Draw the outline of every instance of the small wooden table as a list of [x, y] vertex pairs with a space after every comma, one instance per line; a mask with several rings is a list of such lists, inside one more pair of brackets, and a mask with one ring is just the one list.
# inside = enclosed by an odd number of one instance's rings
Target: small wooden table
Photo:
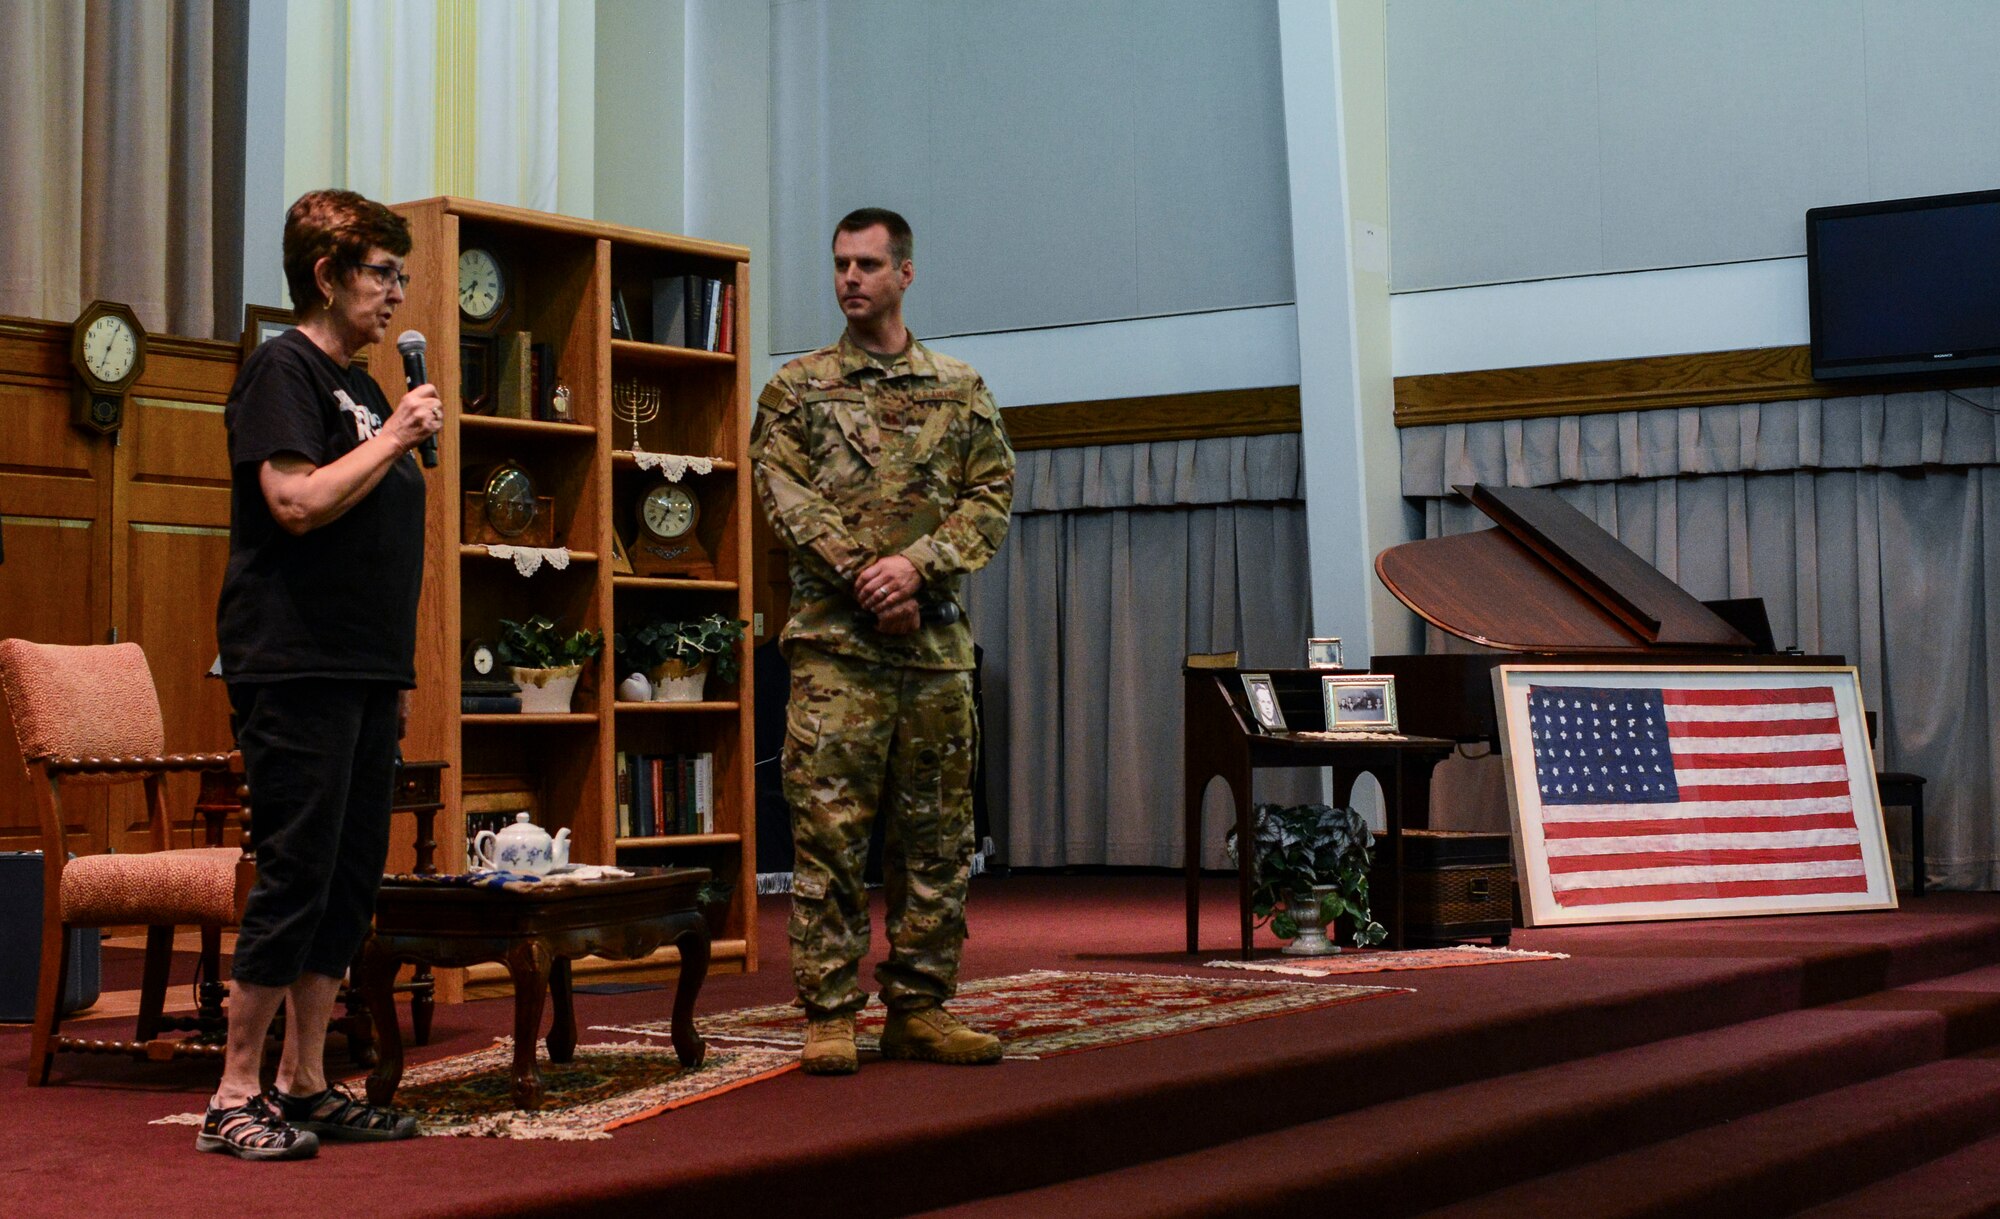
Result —
[[[1238, 844], [1252, 844], [1251, 780], [1254, 769], [1272, 767], [1331, 768], [1334, 803], [1345, 805], [1360, 774], [1373, 774], [1384, 790], [1385, 833], [1378, 838], [1375, 877], [1388, 883], [1370, 894], [1376, 909], [1383, 911], [1389, 947], [1404, 947], [1403, 830], [1427, 825], [1431, 770], [1456, 748], [1451, 740], [1404, 734], [1358, 734], [1340, 739], [1264, 734], [1242, 703], [1239, 669], [1184, 669], [1184, 861], [1186, 896], [1186, 951], [1196, 953], [1199, 941], [1199, 862], [1203, 798], [1212, 779], [1220, 776], [1232, 791]], [[1288, 725], [1301, 730], [1321, 730], [1325, 722], [1319, 698], [1321, 670], [1262, 670], [1272, 677], [1275, 693]], [[1254, 848], [1238, 848], [1239, 956], [1246, 961], [1252, 954]]]
[[375, 930], [364, 947], [356, 974], [379, 1037], [378, 1064], [366, 1083], [368, 1099], [377, 1105], [389, 1105], [403, 1075], [402, 1041], [394, 1006], [394, 981], [399, 962], [458, 967], [489, 961], [505, 961], [515, 989], [513, 1099], [520, 1109], [538, 1109], [544, 1092], [535, 1052], [545, 995], [553, 995], [555, 1011], [546, 1043], [552, 1062], [570, 1062], [576, 1043], [570, 960], [585, 955], [635, 960], [672, 941], [680, 951], [680, 974], [672, 1011], [671, 1036], [678, 1059], [689, 1068], [700, 1066], [706, 1049], [693, 1024], [693, 1010], [709, 961], [709, 931], [696, 906], [696, 893], [710, 872], [699, 868], [634, 868], [635, 876], [519, 891], [391, 879], [384, 882], [377, 898]]

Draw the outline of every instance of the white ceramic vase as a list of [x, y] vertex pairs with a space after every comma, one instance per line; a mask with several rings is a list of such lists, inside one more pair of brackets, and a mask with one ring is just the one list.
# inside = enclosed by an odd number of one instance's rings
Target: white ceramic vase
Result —
[[653, 700], [667, 702], [699, 702], [703, 700], [706, 680], [711, 664], [705, 659], [692, 667], [679, 660], [667, 660], [651, 673], [654, 690]]
[[510, 675], [519, 686], [523, 714], [562, 714], [571, 711], [572, 697], [581, 673], [581, 664], [543, 669], [512, 667]]

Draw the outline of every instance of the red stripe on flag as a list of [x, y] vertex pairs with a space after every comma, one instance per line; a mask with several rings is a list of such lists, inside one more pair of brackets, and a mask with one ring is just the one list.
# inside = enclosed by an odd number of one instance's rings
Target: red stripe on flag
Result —
[[1834, 704], [1833, 694], [1830, 686], [1798, 689], [1687, 690], [1669, 689], [1661, 691], [1662, 701], [1668, 705], [1699, 706], [1741, 706], [1810, 703]]
[[1849, 781], [1842, 779], [1828, 782], [1726, 785], [1684, 785], [1679, 788], [1679, 799], [1684, 802], [1711, 801], [1761, 801], [1845, 796], [1850, 794]]
[[1815, 814], [1784, 817], [1764, 817], [1694, 818], [1626, 821], [1548, 822], [1543, 824], [1543, 837], [1548, 840], [1680, 834], [1729, 833], [1766, 833], [1826, 829], [1853, 829], [1856, 822], [1851, 814]]
[[1838, 718], [1819, 719], [1760, 720], [1756, 721], [1698, 721], [1674, 720], [1669, 723], [1669, 738], [1727, 738], [1777, 736], [1799, 736], [1837, 734], [1839, 730]]
[[1556, 902], [1562, 906], [1616, 905], [1649, 902], [1788, 896], [1822, 893], [1867, 892], [1868, 884], [1866, 876], [1831, 876], [1768, 880], [1701, 882], [1597, 888], [1555, 892]]
[[1859, 860], [1863, 857], [1858, 843], [1784, 848], [1706, 849], [1556, 857], [1549, 858], [1549, 871], [1554, 874], [1605, 871], [1621, 871], [1649, 868], [1791, 863], [1836, 860]]
[[1674, 765], [1680, 770], [1743, 768], [1763, 768], [1844, 765], [1844, 750], [1837, 749], [1803, 750], [1795, 752], [1726, 754], [1674, 752], [1672, 756]]

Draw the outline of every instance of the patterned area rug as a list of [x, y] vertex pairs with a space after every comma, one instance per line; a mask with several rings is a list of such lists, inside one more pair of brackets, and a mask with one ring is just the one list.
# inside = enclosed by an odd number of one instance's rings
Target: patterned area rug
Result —
[[[1037, 971], [963, 983], [949, 1009], [968, 1024], [1001, 1037], [1008, 1058], [1034, 1059], [1235, 1024], [1268, 1017], [1410, 992], [1397, 988], [1129, 974]], [[783, 1004], [736, 1010], [698, 1020], [705, 1038], [780, 1046], [802, 1045], [805, 1021], [798, 1006]], [[871, 1003], [857, 1022], [857, 1046], [863, 1050], [878, 1050], [885, 1010]], [[597, 1030], [663, 1037], [669, 1033], [667, 1020], [627, 1026], [595, 1026]]]
[[[408, 1068], [393, 1103], [395, 1108], [417, 1114], [423, 1136], [580, 1140], [611, 1138], [609, 1131], [797, 1068], [796, 1053], [758, 1046], [709, 1047], [702, 1067], [686, 1072], [670, 1049], [653, 1043], [579, 1045], [570, 1064], [550, 1064], [543, 1049], [540, 1061], [546, 1095], [542, 1109], [532, 1113], [512, 1108], [512, 1040], [504, 1037], [488, 1048]], [[165, 1117], [151, 1124], [200, 1125], [201, 1113]], [[359, 1079], [353, 1085], [357, 1096], [364, 1092]]]
[[1401, 950], [1348, 950], [1336, 956], [1265, 959], [1252, 961], [1216, 960], [1207, 962], [1204, 967], [1255, 971], [1314, 977], [1377, 972], [1428, 969], [1567, 959], [1569, 954], [1462, 945], [1453, 947]]

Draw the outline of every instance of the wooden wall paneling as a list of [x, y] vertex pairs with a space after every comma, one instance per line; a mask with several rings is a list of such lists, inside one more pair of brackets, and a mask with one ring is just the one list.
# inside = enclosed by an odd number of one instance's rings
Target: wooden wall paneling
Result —
[[1003, 408], [1002, 413], [1012, 446], [1018, 451], [1083, 446], [1286, 433], [1301, 430], [1298, 386], [1270, 387]]
[[1865, 382], [1818, 382], [1811, 377], [1808, 346], [1737, 350], [1401, 377], [1394, 382], [1395, 422], [1400, 427], [1494, 420], [1891, 393], [1944, 386], [1980, 386], [1993, 384], [1991, 369], [1942, 378], [1869, 380]]

